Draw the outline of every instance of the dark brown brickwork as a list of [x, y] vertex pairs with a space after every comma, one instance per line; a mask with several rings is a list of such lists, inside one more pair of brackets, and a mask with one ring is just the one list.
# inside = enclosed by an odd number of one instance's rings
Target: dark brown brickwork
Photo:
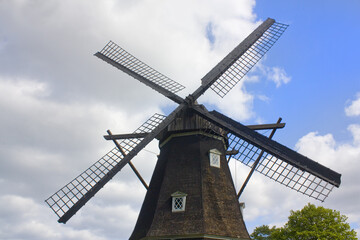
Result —
[[[139, 218], [133, 233], [130, 239], [153, 238], [160, 238], [168, 236], [172, 236], [176, 238], [195, 238], [190, 236], [204, 236], [208, 235], [235, 239], [250, 239], [245, 227], [241, 214], [235, 191], [228, 166], [224, 155], [225, 154], [224, 141], [197, 134], [188, 136], [178, 136], [173, 138], [162, 147], [158, 162], [151, 181], [149, 190], [147, 194], [140, 213]], [[187, 195], [185, 212], [172, 213], [171, 208], [171, 194], [178, 191], [188, 194]], [[210, 167], [208, 155], [210, 149], [217, 149], [222, 153], [221, 162], [221, 168]]]

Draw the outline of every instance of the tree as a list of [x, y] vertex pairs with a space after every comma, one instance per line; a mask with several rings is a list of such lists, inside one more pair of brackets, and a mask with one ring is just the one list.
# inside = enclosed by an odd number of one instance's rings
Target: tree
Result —
[[253, 234], [252, 232], [251, 237], [252, 239], [261, 240], [271, 240], [271, 235], [276, 229], [274, 225], [272, 228], [268, 228], [270, 227], [266, 225], [261, 225], [263, 226], [257, 227], [255, 228]]
[[318, 207], [310, 203], [302, 209], [297, 211], [291, 211], [286, 224], [281, 228], [274, 227], [270, 228], [265, 225], [255, 228], [254, 232], [251, 234], [251, 238], [255, 240], [308, 240], [357, 240], [355, 229], [354, 231], [347, 222], [347, 216], [341, 215], [339, 211], [328, 209], [320, 206]]

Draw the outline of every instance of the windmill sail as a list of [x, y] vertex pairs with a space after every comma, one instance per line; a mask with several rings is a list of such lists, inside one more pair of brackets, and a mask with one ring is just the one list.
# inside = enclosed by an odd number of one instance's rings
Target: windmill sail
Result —
[[223, 115], [215, 111], [210, 113], [196, 106], [192, 108], [205, 118], [214, 124], [228, 131], [229, 149], [237, 150], [240, 152], [232, 157], [251, 167], [262, 151], [264, 151], [256, 170], [266, 176], [284, 185], [304, 194], [321, 201], [325, 200], [332, 190], [334, 186], [339, 188], [341, 175], [334, 171], [268, 138]]
[[[119, 171], [120, 171], [125, 164], [120, 165], [125, 156], [115, 147], [82, 173], [62, 188], [47, 199], [46, 202], [59, 218], [58, 222], [65, 223], [69, 219], [99, 190]], [[155, 114], [138, 128], [134, 133], [140, 134], [141, 133], [149, 133], [155, 129], [165, 118], [165, 116], [159, 114]], [[126, 154], [130, 153], [133, 149], [141, 143], [142, 139], [138, 138], [132, 138], [130, 139], [125, 139], [120, 142], [119, 143], [123, 150]]]
[[266, 53], [275, 43], [279, 39], [283, 32], [287, 29], [288, 25], [275, 22], [274, 19], [269, 18], [256, 29], [233, 50], [208, 73], [202, 79], [202, 86], [193, 94], [195, 99], [210, 87], [211, 89], [221, 97], [225, 96], [251, 69]]
[[[290, 188], [323, 202], [330, 193], [335, 185], [326, 180], [324, 180], [313, 173], [309, 173], [309, 169], [304, 170], [306, 165], [312, 160], [304, 158], [298, 158], [301, 159], [298, 163], [290, 163], [266, 151], [261, 157], [259, 162], [255, 170], [268, 177]], [[249, 142], [230, 133], [228, 135], [230, 149], [239, 150], [238, 154], [231, 156], [235, 159], [250, 167], [254, 164], [255, 161], [261, 153], [262, 149], [257, 147]], [[322, 166], [321, 165], [315, 167], [318, 171]], [[311, 163], [313, 165], [317, 164]]]
[[111, 41], [100, 51], [94, 55], [133, 77], [147, 85], [162, 94], [176, 102], [179, 103], [183, 102], [183, 100], [175, 94], [186, 87], [160, 73], [144, 63], [126, 51], [116, 44]]

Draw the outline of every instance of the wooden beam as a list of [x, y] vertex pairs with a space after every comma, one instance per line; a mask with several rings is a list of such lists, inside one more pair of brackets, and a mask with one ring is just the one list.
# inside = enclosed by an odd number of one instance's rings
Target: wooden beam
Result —
[[104, 135], [103, 137], [107, 140], [117, 140], [122, 139], [139, 138], [144, 138], [149, 134], [147, 133], [134, 133], [130, 134], [124, 134], [108, 135]]
[[239, 151], [237, 150], [232, 150], [230, 151], [226, 151], [226, 153], [224, 154], [229, 155], [235, 155], [239, 153]]
[[247, 125], [245, 126], [253, 130], [260, 130], [277, 129], [283, 128], [285, 127], [285, 123], [278, 123], [274, 124], [267, 124], [251, 125]]
[[[128, 163], [129, 164], [131, 168], [139, 179], [146, 189], [148, 190], [148, 188], [149, 188], [147, 184], [135, 167], [130, 160]], [[113, 139], [113, 143], [114, 142], [116, 146], [122, 154], [124, 158], [126, 155], [126, 154], [120, 145], [116, 140], [117, 139]], [[107, 130], [107, 134], [108, 133], [110, 137], [113, 136], [110, 130]]]

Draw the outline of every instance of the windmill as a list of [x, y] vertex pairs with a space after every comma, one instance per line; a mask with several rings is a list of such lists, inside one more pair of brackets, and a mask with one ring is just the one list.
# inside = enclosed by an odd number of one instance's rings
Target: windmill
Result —
[[[135, 227], [130, 239], [250, 239], [243, 220], [238, 199], [252, 174], [256, 171], [288, 187], [323, 202], [334, 187], [340, 187], [340, 174], [270, 139], [276, 130], [285, 126], [280, 120], [274, 124], [245, 126], [216, 111], [208, 111], [204, 106], [197, 103], [197, 99], [210, 88], [221, 97], [225, 96], [246, 74], [276, 42], [288, 26], [269, 18], [258, 27], [207, 74], [201, 80], [201, 85], [191, 94], [184, 99], [176, 94], [183, 86], [160, 73], [139, 60], [111, 41], [99, 52], [94, 55], [135, 78], [178, 104], [177, 108], [167, 116], [155, 114], [131, 134], [112, 134], [109, 129], [105, 139], [114, 141], [115, 147], [73, 180], [47, 199], [46, 202], [57, 215], [60, 223], [65, 223], [128, 163], [147, 190], [145, 198]], [[144, 180], [131, 161], [143, 148], [155, 138], [159, 140], [160, 153], [149, 186]], [[251, 168], [249, 175], [239, 193], [235, 190], [228, 164], [230, 158], [239, 161]], [[267, 137], [255, 131], [262, 129], [272, 129], [272, 133]]]

